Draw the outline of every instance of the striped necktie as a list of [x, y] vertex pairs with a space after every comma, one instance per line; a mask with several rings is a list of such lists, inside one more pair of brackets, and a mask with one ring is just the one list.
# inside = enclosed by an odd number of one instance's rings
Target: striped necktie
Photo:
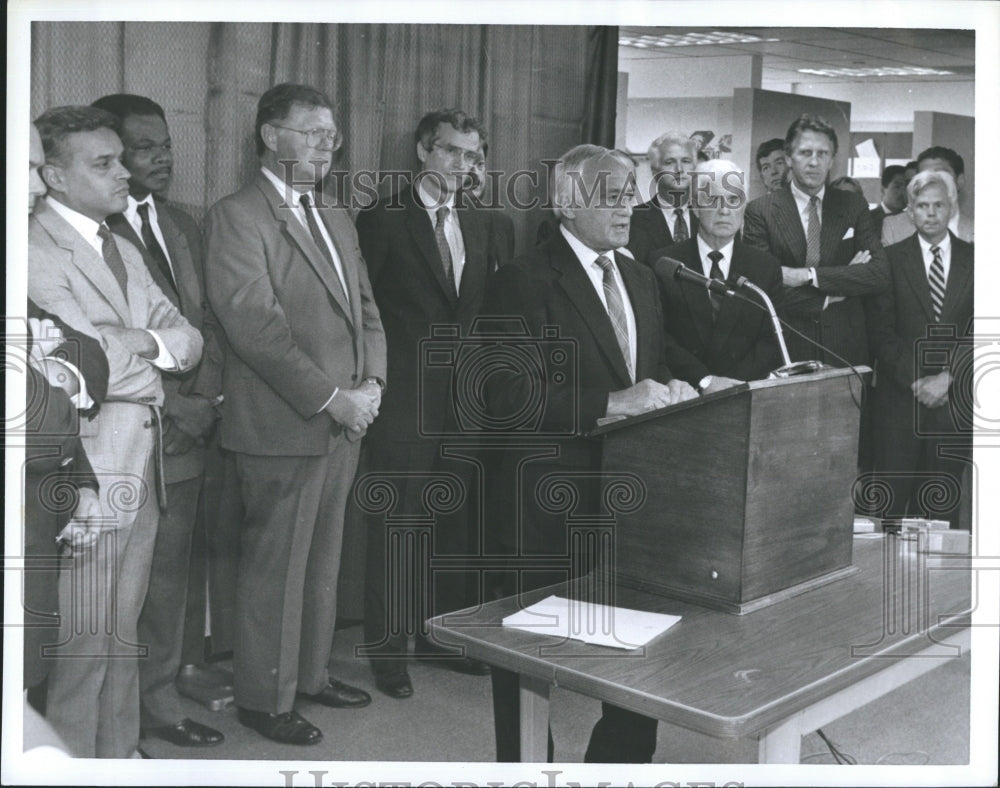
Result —
[[630, 378], [634, 380], [635, 374], [632, 366], [630, 344], [628, 334], [626, 313], [622, 296], [614, 276], [612, 262], [608, 256], [601, 255], [595, 260], [604, 273], [602, 282], [607, 304], [607, 310], [615, 333], [616, 339], [621, 350]]
[[684, 216], [684, 211], [680, 208], [676, 208], [674, 211], [675, 223], [674, 227], [673, 240], [674, 243], [681, 243], [686, 241], [690, 238]]
[[932, 308], [936, 322], [940, 322], [945, 295], [946, 283], [944, 275], [944, 270], [940, 247], [935, 245], [931, 250], [933, 257], [928, 276]]
[[102, 223], [99, 228], [97, 233], [102, 242], [102, 255], [104, 260], [120, 287], [123, 295], [127, 302], [127, 272], [119, 250], [108, 227]]
[[819, 198], [814, 195], [810, 197], [808, 209], [808, 226], [806, 238], [806, 254], [805, 267], [815, 267], [819, 265], [820, 261], [820, 244], [821, 224], [818, 210]]

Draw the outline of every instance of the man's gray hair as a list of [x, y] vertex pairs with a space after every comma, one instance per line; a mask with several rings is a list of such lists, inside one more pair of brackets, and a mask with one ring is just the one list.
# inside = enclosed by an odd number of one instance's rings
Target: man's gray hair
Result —
[[938, 185], [944, 188], [953, 209], [957, 204], [958, 200], [956, 182], [948, 171], [938, 171], [926, 170], [916, 174], [907, 185], [907, 192], [911, 206], [920, 192], [932, 185]]
[[[564, 153], [556, 163], [554, 170], [553, 182], [554, 196], [553, 205], [556, 216], [562, 216], [561, 207], [580, 207], [579, 199], [582, 195], [581, 190], [583, 169], [588, 163], [593, 162], [593, 171], [599, 173], [601, 164], [605, 164], [609, 169], [613, 161], [624, 165], [630, 169], [634, 169], [634, 163], [628, 155], [621, 151], [591, 144], [581, 144]], [[594, 184], [586, 184], [588, 190]]]
[[663, 154], [666, 148], [672, 145], [677, 145], [687, 148], [693, 161], [697, 159], [697, 142], [687, 134], [676, 130], [670, 130], [661, 135], [650, 144], [648, 151], [648, 158], [651, 169], [655, 172], [662, 166]]

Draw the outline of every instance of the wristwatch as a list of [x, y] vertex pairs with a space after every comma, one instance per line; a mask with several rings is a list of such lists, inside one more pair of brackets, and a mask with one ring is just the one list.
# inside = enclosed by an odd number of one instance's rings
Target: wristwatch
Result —
[[362, 383], [373, 382], [379, 386], [380, 390], [384, 392], [385, 388], [385, 382], [381, 379], [375, 376], [371, 376], [364, 379]]

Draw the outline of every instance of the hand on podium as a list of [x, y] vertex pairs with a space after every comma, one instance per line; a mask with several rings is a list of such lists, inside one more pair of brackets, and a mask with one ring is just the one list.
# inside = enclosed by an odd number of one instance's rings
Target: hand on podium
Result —
[[686, 382], [674, 379], [665, 384], [647, 378], [626, 389], [609, 393], [606, 416], [633, 416], [697, 397], [697, 392]]

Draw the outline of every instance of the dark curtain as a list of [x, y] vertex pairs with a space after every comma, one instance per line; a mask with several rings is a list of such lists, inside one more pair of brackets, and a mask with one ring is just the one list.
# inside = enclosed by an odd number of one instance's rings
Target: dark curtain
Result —
[[618, 53], [618, 27], [603, 26], [592, 28], [588, 36], [585, 105], [582, 127], [582, 141], [611, 148], [615, 147]]

